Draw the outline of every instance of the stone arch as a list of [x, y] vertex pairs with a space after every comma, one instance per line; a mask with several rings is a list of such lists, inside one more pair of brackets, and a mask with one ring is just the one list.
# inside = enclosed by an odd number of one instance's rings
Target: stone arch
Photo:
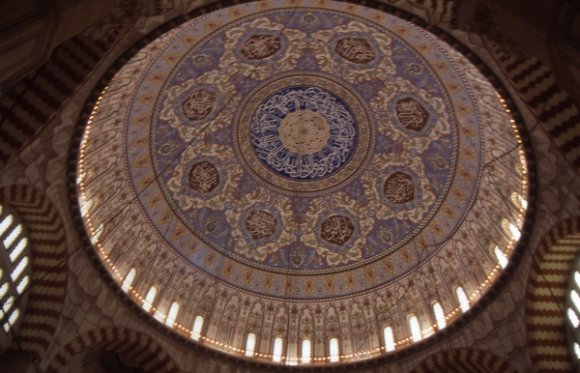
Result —
[[548, 233], [534, 255], [529, 277], [527, 292], [526, 320], [528, 343], [533, 366], [537, 368], [536, 372], [567, 372], [573, 370], [573, 364], [569, 349], [566, 335], [564, 314], [565, 304], [565, 294], [568, 284], [568, 279], [575, 257], [580, 251], [580, 217], [575, 217], [561, 222], [552, 228]]
[[101, 351], [115, 351], [131, 357], [133, 361], [139, 365], [144, 372], [164, 372], [168, 373], [173, 372], [180, 372], [175, 362], [161, 346], [149, 336], [134, 330], [115, 327], [109, 327], [89, 331], [75, 338], [60, 348], [52, 360], [46, 371], [48, 373], [56, 373], [66, 371], [66, 368], [77, 355], [87, 352], [94, 348], [98, 348]]
[[15, 335], [15, 341], [9, 349], [7, 355], [20, 358], [31, 359], [39, 361], [43, 358], [55, 334], [65, 298], [67, 283], [67, 255], [64, 226], [58, 212], [42, 192], [26, 185], [13, 185], [0, 188], [0, 203], [9, 206], [17, 212], [27, 230], [31, 249], [31, 276], [28, 302], [24, 312], [22, 321]]
[[468, 372], [497, 373], [517, 373], [517, 371], [505, 360], [487, 351], [473, 349], [462, 348], [458, 349], [453, 349], [435, 353], [423, 360], [412, 372], [415, 373], [443, 373]]

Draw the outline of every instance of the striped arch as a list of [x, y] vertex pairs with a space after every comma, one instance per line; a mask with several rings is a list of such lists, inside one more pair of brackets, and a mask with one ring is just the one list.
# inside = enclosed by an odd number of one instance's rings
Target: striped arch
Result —
[[6, 353], [11, 356], [32, 359], [39, 361], [44, 357], [46, 351], [54, 336], [65, 299], [67, 281], [66, 252], [64, 227], [60, 217], [51, 202], [46, 198], [42, 192], [25, 185], [13, 185], [0, 189], [0, 203], [13, 209], [17, 212], [27, 230], [31, 249], [31, 277], [28, 300], [20, 326], [16, 332], [15, 341]]
[[419, 364], [412, 372], [415, 373], [469, 373], [473, 372], [486, 373], [517, 373], [517, 371], [511, 367], [507, 361], [487, 351], [472, 349], [454, 349], [436, 353], [428, 357]]
[[580, 216], [562, 222], [550, 230], [535, 254], [528, 283], [526, 319], [528, 340], [532, 362], [537, 372], [568, 372], [573, 370], [573, 364], [566, 337], [564, 312], [565, 306], [565, 294], [568, 283], [569, 274], [576, 256], [580, 251]]
[[57, 373], [64, 372], [75, 356], [87, 352], [97, 345], [100, 351], [110, 350], [120, 353], [124, 356], [129, 357], [142, 368], [144, 372], [159, 373], [165, 372], [167, 373], [180, 371], [170, 356], [150, 337], [134, 330], [114, 327], [92, 330], [75, 338], [60, 349], [53, 359], [46, 371], [48, 373]]
[[580, 153], [578, 149], [580, 145], [580, 107], [576, 102], [558, 83], [555, 75], [551, 68], [543, 63], [538, 58], [531, 56], [516, 56], [506, 47], [510, 43], [501, 38], [501, 33], [495, 26], [492, 19], [479, 16], [483, 23], [478, 26], [480, 36], [484, 37], [485, 48], [491, 53], [495, 61], [505, 77], [518, 92], [521, 98], [533, 114], [542, 124], [549, 136], [562, 153], [576, 168], [580, 168]]

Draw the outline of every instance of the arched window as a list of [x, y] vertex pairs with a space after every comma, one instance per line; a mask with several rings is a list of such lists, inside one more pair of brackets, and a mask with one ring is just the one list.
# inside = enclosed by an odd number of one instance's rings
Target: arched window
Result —
[[340, 354], [339, 347], [338, 338], [334, 337], [329, 340], [329, 359], [330, 363], [339, 362], [340, 358]]
[[420, 325], [418, 319], [416, 315], [411, 315], [408, 320], [412, 338], [413, 342], [417, 342], [421, 340], [422, 339], [422, 335]]
[[126, 292], [130, 289], [135, 279], [136, 275], [136, 270], [135, 268], [131, 268], [125, 277], [125, 278], [122, 284], [122, 290]]
[[301, 362], [304, 364], [310, 363], [312, 354], [311, 340], [307, 338], [306, 338], [302, 340], [301, 347]]
[[253, 333], [248, 333], [246, 341], [245, 356], [252, 357], [254, 356], [256, 341], [256, 335]]
[[506, 268], [506, 267], [508, 263], [508, 259], [502, 250], [497, 246], [495, 246], [494, 249], [494, 254], [498, 261], [498, 262], [502, 268]]
[[194, 321], [194, 322], [191, 333], [191, 338], [195, 340], [199, 340], [201, 336], [201, 332], [203, 327], [204, 321], [204, 317], [200, 315], [197, 315]]
[[444, 310], [439, 302], [438, 302], [433, 305], [433, 312], [434, 312], [438, 328], [440, 330], [444, 329], [446, 326], [446, 322]]
[[388, 326], [383, 329], [383, 334], [385, 346], [385, 348], [387, 352], [394, 351], [395, 347], [394, 336], [392, 327]]
[[459, 304], [460, 307], [463, 313], [467, 312], [470, 308], [470, 305], [469, 300], [463, 288], [462, 287], [458, 287], [457, 289], [456, 287], [456, 293]]
[[514, 191], [511, 195], [511, 199], [513, 204], [519, 208], [525, 210], [527, 209], [527, 202], [519, 193], [515, 192]]
[[518, 227], [505, 219], [503, 219], [501, 225], [502, 223], [502, 227], [506, 233], [507, 234], [512, 237], [515, 241], [519, 240], [521, 236], [521, 233]]
[[143, 304], [142, 307], [147, 313], [151, 310], [153, 303], [155, 300], [157, 293], [157, 288], [154, 286], [152, 286], [147, 293]]
[[169, 310], [167, 318], [165, 322], [166, 326], [173, 327], [179, 311], [180, 306], [177, 302], [173, 302]]
[[283, 339], [280, 337], [276, 337], [274, 340], [273, 352], [272, 356], [272, 360], [276, 362], [281, 362], [282, 358], [283, 343]]

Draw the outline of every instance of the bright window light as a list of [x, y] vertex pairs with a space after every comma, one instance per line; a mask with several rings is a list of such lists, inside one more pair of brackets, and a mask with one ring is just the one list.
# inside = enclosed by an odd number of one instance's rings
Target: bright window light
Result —
[[22, 225], [18, 224], [3, 241], [5, 248], [8, 249], [15, 241], [18, 237], [22, 231]]
[[417, 316], [414, 315], [409, 318], [409, 324], [411, 331], [413, 341], [416, 342], [420, 341], [422, 338], [421, 330], [419, 322]]
[[339, 362], [339, 347], [338, 338], [334, 337], [329, 340], [329, 350], [330, 354], [329, 357], [329, 361], [333, 363], [335, 362]]
[[517, 241], [518, 240], [519, 240], [521, 235], [520, 231], [514, 224], [510, 222], [503, 218], [502, 222], [502, 226], [504, 230], [507, 234], [510, 234], [513, 239]]
[[433, 305], [433, 309], [435, 316], [437, 324], [439, 330], [444, 329], [446, 326], [446, 321], [444, 311], [440, 303], [439, 304], [438, 302]]
[[494, 249], [494, 253], [498, 261], [498, 262], [502, 268], [506, 268], [507, 264], [508, 264], [508, 260], [506, 256], [502, 250], [500, 250], [498, 246], [495, 246]]
[[97, 243], [99, 238], [103, 232], [104, 228], [104, 224], [100, 224], [96, 230], [95, 230], [94, 234], [91, 238], [92, 243], [95, 244]]
[[512, 202], [515, 204], [513, 205], [515, 205], [524, 209], [524, 210], [527, 209], [527, 202], [519, 193], [515, 192], [511, 195]]
[[80, 209], [81, 214], [84, 218], [87, 215], [88, 211], [92, 206], [94, 201], [90, 200], [89, 201], [82, 203], [82, 205]]
[[18, 284], [16, 289], [18, 294], [20, 294], [25, 290], [29, 283], [29, 277], [27, 274]]
[[521, 236], [521, 232], [520, 231], [513, 223], [509, 223], [509, 229], [512, 236], [515, 240], [519, 240]]
[[17, 322], [20, 315], [20, 313], [19, 309], [16, 309], [10, 316], [8, 320], [3, 326], [5, 331], [8, 332], [9, 332], [13, 325]]
[[9, 313], [14, 305], [14, 300], [15, 300], [14, 296], [10, 296], [2, 306], [3, 311], [7, 314]]
[[576, 271], [575, 270], [574, 276], [574, 280], [577, 287], [580, 287], [580, 272]]
[[22, 238], [21, 238], [16, 246], [12, 251], [9, 256], [11, 261], [14, 263], [22, 253], [26, 247], [28, 243], [28, 239], [26, 237]]
[[274, 341], [272, 360], [276, 362], [280, 362], [282, 358], [283, 341], [281, 337], [276, 337]]
[[25, 256], [18, 264], [14, 270], [13, 271], [11, 275], [12, 280], [15, 281], [18, 279], [28, 264], [29, 259]]
[[4, 217], [0, 223], [0, 235], [1, 237], [12, 224], [13, 220], [13, 216], [11, 215], [7, 215], [9, 216]]
[[2, 300], [5, 295], [6, 295], [9, 288], [9, 284], [8, 283], [4, 283], [0, 288], [0, 300]]
[[311, 362], [312, 348], [310, 339], [306, 338], [302, 340], [301, 349], [301, 361], [303, 364], [307, 364]]
[[580, 297], [576, 290], [572, 290], [570, 294], [571, 299], [573, 304], [576, 309], [576, 310], [580, 312]]
[[387, 352], [393, 351], [395, 349], [394, 336], [392, 327], [388, 326], [383, 329], [383, 334], [385, 346]]
[[156, 287], [152, 286], [149, 290], [145, 298], [145, 300], [142, 306], [142, 307], [147, 313], [151, 310], [153, 302], [154, 302], [156, 297], [157, 291]]
[[469, 300], [463, 288], [459, 286], [456, 290], [456, 294], [459, 302], [460, 307], [463, 313], [467, 312], [470, 308]]
[[250, 333], [247, 335], [245, 351], [245, 356], [251, 357], [255, 356], [254, 355], [256, 340], [256, 336], [254, 333]]
[[576, 357], [576, 359], [580, 359], [580, 345], [578, 343], [574, 343], [574, 350]]
[[567, 315], [570, 322], [573, 326], [575, 328], [577, 328], [580, 323], [580, 321], [574, 310], [570, 308], [568, 308], [567, 311]]
[[135, 268], [131, 268], [130, 270], [125, 277], [125, 278], [122, 284], [122, 290], [126, 292], [129, 290], [133, 283], [135, 279], [136, 274], [136, 270]]
[[179, 311], [180, 306], [177, 302], [173, 302], [168, 313], [168, 315], [165, 324], [170, 327], [173, 327]]
[[191, 338], [197, 341], [201, 336], [201, 332], [203, 327], [204, 321], [204, 317], [200, 315], [197, 315], [194, 321], [193, 328], [192, 326]]

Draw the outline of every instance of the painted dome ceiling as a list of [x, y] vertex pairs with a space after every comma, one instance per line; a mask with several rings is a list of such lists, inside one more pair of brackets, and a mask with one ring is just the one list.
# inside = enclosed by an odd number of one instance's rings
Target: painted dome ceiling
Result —
[[[291, 364], [315, 364], [356, 361], [402, 349], [445, 328], [482, 297], [498, 277], [517, 244], [526, 209], [527, 185], [526, 159], [516, 124], [501, 95], [467, 58], [429, 32], [393, 15], [356, 5], [326, 1], [311, 7], [297, 7], [293, 1], [267, 1], [233, 6], [188, 21], [153, 40], [128, 60], [103, 89], [83, 130], [77, 168], [77, 189], [84, 225], [96, 253], [109, 273], [135, 303], [180, 335], [233, 355]], [[414, 335], [408, 319], [415, 316], [420, 328], [419, 336]], [[432, 307], [439, 303], [445, 322], [441, 324]], [[458, 299], [457, 287], [463, 288], [466, 300]], [[309, 352], [304, 352], [304, 340], [308, 340]], [[328, 347], [334, 338], [339, 345]]]

